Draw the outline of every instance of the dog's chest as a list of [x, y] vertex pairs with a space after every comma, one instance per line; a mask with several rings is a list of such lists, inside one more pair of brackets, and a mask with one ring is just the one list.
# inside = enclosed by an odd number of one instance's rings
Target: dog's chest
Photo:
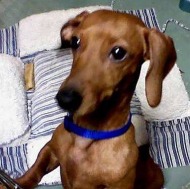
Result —
[[127, 159], [129, 151], [127, 148], [120, 149], [120, 153], [117, 149], [113, 149], [113, 145], [99, 142], [99, 144], [92, 144], [88, 147], [84, 149], [77, 146], [72, 146], [68, 152], [66, 160], [64, 167], [66, 168], [66, 176], [68, 181], [72, 187], [70, 188], [84, 188], [84, 182], [86, 186], [90, 186], [95, 185], [90, 188], [99, 188], [99, 186], [109, 185], [113, 182], [118, 182], [122, 178], [123, 178], [126, 173], [128, 168], [127, 163]]

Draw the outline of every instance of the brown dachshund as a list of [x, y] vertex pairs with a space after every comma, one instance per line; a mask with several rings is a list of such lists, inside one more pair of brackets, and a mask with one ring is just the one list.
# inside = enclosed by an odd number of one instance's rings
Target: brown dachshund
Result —
[[61, 32], [62, 40], [70, 41], [74, 57], [71, 72], [67, 79], [62, 84], [56, 98], [60, 106], [71, 114], [65, 118], [64, 123], [57, 127], [51, 139], [43, 148], [40, 152], [34, 165], [20, 178], [15, 181], [23, 187], [27, 189], [35, 187], [39, 183], [43, 176], [56, 168], [60, 165], [61, 171], [61, 178], [64, 189], [160, 189], [164, 183], [162, 172], [149, 156], [148, 151], [145, 147], [141, 147], [139, 151], [135, 141], [134, 128], [131, 123], [130, 108], [130, 103], [140, 72], [142, 63], [149, 58], [150, 66], [146, 78], [146, 93], [148, 102], [150, 106], [154, 107], [158, 105], [161, 99], [162, 89], [162, 81], [174, 65], [176, 58], [176, 52], [171, 38], [154, 29], [147, 28], [141, 20], [133, 15], [105, 10], [100, 10], [89, 14], [87, 11], [82, 13], [64, 25]]

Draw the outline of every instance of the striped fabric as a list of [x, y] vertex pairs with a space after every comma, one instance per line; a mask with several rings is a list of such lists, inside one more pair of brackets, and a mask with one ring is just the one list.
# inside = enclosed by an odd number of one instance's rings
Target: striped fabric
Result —
[[157, 20], [156, 15], [154, 8], [149, 8], [151, 9], [134, 10], [126, 11], [120, 11], [123, 12], [135, 15], [141, 19], [145, 24], [147, 27], [152, 28], [156, 28], [160, 30], [160, 28]]
[[21, 61], [22, 60], [24, 64], [31, 63], [33, 63], [34, 59], [37, 55], [41, 53], [42, 52], [36, 52], [36, 53], [29, 55], [21, 57]]
[[3, 53], [15, 56], [18, 56], [17, 38], [18, 34], [18, 24], [16, 24], [8, 28], [0, 30], [0, 53]]
[[35, 91], [33, 95], [32, 102], [32, 121], [31, 134], [31, 138], [35, 138], [41, 136], [51, 134], [54, 129], [62, 122], [65, 114], [58, 106], [55, 99], [56, 94], [61, 84], [68, 75], [70, 71], [72, 60], [72, 55], [70, 49], [65, 49], [63, 50], [47, 51], [36, 56], [34, 60], [35, 66]]
[[133, 115], [143, 115], [142, 112], [141, 108], [141, 104], [135, 92], [134, 94], [131, 101], [130, 106], [130, 110]]
[[185, 118], [168, 121], [157, 121], [147, 122], [147, 126], [150, 143], [150, 153], [151, 155], [158, 164], [163, 168], [174, 167], [190, 165], [190, 117], [185, 117]]
[[27, 144], [24, 144], [19, 146], [13, 147], [0, 147], [0, 169], [4, 170], [7, 174], [11, 176], [11, 178], [16, 178], [22, 175], [27, 170], [28, 170], [26, 155], [27, 151]]

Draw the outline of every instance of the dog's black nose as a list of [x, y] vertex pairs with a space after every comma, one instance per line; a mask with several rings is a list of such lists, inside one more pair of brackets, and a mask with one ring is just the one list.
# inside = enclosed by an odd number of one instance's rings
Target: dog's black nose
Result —
[[79, 107], [82, 101], [82, 95], [81, 97], [80, 93], [73, 89], [66, 89], [62, 90], [57, 93], [56, 98], [60, 107], [67, 111], [71, 113], [75, 112]]

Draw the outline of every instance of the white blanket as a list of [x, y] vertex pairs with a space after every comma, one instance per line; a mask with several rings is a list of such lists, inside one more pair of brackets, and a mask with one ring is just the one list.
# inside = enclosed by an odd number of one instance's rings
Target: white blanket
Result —
[[58, 49], [61, 45], [60, 31], [62, 27], [69, 19], [73, 18], [77, 15], [86, 10], [90, 12], [92, 12], [99, 9], [111, 9], [111, 7], [107, 6], [89, 6], [91, 7], [77, 8], [78, 9], [61, 10], [53, 11], [45, 13], [38, 14], [27, 17], [23, 19], [19, 22], [19, 38], [18, 42], [20, 50], [20, 56], [22, 57], [40, 51], [47, 50]]
[[14, 142], [14, 145], [18, 145], [23, 142], [26, 141], [26, 138], [22, 136], [27, 132], [28, 128], [27, 108], [26, 103], [26, 96], [24, 87], [23, 70], [23, 63], [18, 59], [14, 57], [8, 55], [2, 54], [0, 54], [0, 136], [0, 146], [3, 145], [10, 143], [19, 138], [18, 142]]
[[156, 107], [155, 108], [151, 108], [148, 104], [145, 93], [145, 79], [146, 75], [149, 65], [149, 61], [146, 61], [143, 65], [141, 71], [141, 72], [136, 88], [136, 93], [141, 103], [141, 107], [144, 115], [145, 120], [150, 121], [160, 120], [161, 121], [172, 120], [178, 118], [182, 118], [188, 116], [190, 116], [190, 108], [189, 97], [184, 84], [180, 71], [176, 63], [170, 72], [166, 77], [163, 82], [163, 86], [162, 97], [160, 104]]

